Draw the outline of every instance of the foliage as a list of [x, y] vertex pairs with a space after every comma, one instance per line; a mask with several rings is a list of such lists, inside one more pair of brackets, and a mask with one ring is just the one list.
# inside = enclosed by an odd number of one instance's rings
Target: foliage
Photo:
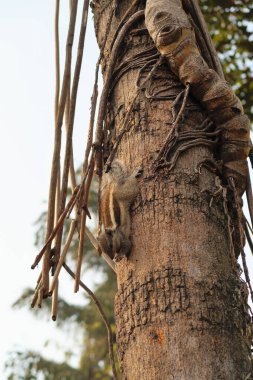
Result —
[[[107, 333], [103, 322], [93, 302], [87, 298], [87, 304], [81, 307], [67, 303], [64, 299], [59, 299], [59, 312], [60, 318], [57, 322], [58, 327], [67, 326], [71, 329], [71, 323], [77, 324], [80, 328], [80, 332], [84, 338], [83, 350], [80, 356], [80, 371], [72, 368], [66, 364], [59, 364], [53, 361], [46, 360], [36, 353], [32, 352], [21, 352], [12, 353], [5, 367], [11, 369], [11, 373], [13, 377], [7, 377], [11, 380], [22, 379], [39, 379], [38, 373], [43, 373], [42, 380], [61, 379], [77, 379], [82, 378], [82, 380], [112, 380], [110, 362], [109, 364]], [[115, 332], [113, 310], [113, 301], [116, 290], [116, 280], [115, 275], [110, 268], [101, 263], [100, 272], [103, 272], [103, 279], [100, 285], [98, 285], [95, 292], [98, 299], [102, 301], [102, 305], [113, 330]], [[26, 306], [31, 301], [32, 290], [27, 288], [13, 306], [16, 308]], [[49, 315], [51, 306], [49, 302], [44, 302], [42, 311], [35, 311], [41, 315]], [[24, 377], [17, 377], [17, 373], [22, 374], [24, 373]], [[37, 370], [38, 372], [37, 376], [33, 377]], [[52, 372], [56, 377], [51, 377]], [[79, 371], [83, 377], [79, 377]], [[15, 361], [15, 366], [12, 365]]]
[[[80, 368], [83, 380], [112, 380], [108, 352], [107, 332], [103, 322], [94, 304], [89, 298], [85, 296], [87, 299], [84, 306], [78, 306], [68, 303], [62, 298], [59, 299], [59, 313], [60, 317], [57, 321], [57, 327], [68, 326], [70, 329], [73, 322], [80, 328], [80, 334], [83, 334], [83, 350], [80, 356]], [[40, 357], [35, 353], [26, 352], [22, 353], [13, 353], [6, 365], [7, 368], [13, 368], [10, 359], [15, 355], [15, 359], [16, 367], [23, 370], [20, 373], [24, 372], [26, 377], [16, 377], [14, 366], [12, 373], [14, 377], [10, 377], [10, 379], [31, 379], [40, 377], [31, 377], [36, 373], [36, 369], [44, 374], [43, 380], [51, 380], [51, 368], [55, 368], [53, 373], [60, 373], [62, 377], [55, 377], [55, 379], [79, 379], [75, 368], [71, 374], [72, 367], [61, 365], [53, 361], [48, 361]], [[95, 292], [97, 297], [101, 302], [106, 315], [114, 331], [113, 301], [116, 290], [116, 280], [115, 275], [110, 268], [105, 265], [99, 257], [100, 261], [96, 263], [97, 270], [103, 274], [102, 281], [96, 288]], [[31, 296], [33, 292], [31, 289], [26, 289], [12, 307], [14, 308], [27, 307], [31, 300]], [[40, 316], [49, 315], [51, 306], [49, 302], [44, 302], [42, 310], [32, 310]], [[27, 363], [24, 358], [31, 357]], [[90, 254], [90, 258], [96, 257], [94, 254]], [[50, 370], [48, 375], [47, 365]]]
[[[107, 332], [103, 322], [93, 302], [87, 296], [87, 303], [81, 307], [71, 304], [60, 298], [58, 308], [60, 317], [57, 321], [57, 327], [68, 326], [68, 331], [73, 322], [80, 327], [80, 334], [83, 334], [83, 350], [80, 356], [80, 368], [83, 380], [111, 380], [111, 369], [108, 354], [108, 349]], [[7, 368], [12, 368], [12, 363], [10, 359], [15, 355], [15, 359], [16, 367], [20, 369], [25, 373], [27, 377], [10, 377], [10, 379], [32, 379], [35, 377], [30, 377], [36, 369], [44, 374], [43, 380], [50, 380], [52, 377], [48, 375], [47, 364], [50, 369], [55, 367], [54, 373], [60, 373], [62, 377], [58, 379], [79, 379], [79, 377], [74, 378], [77, 369], [73, 369], [73, 374], [71, 373], [72, 367], [60, 365], [56, 362], [43, 359], [39, 360], [39, 354], [27, 352], [22, 353], [12, 353], [6, 365]], [[95, 292], [97, 297], [101, 302], [106, 315], [111, 325], [113, 331], [115, 332], [113, 310], [113, 301], [116, 290], [116, 280], [115, 275], [109, 267], [101, 263], [100, 273], [103, 272], [103, 280], [96, 288]], [[13, 306], [14, 308], [25, 307], [30, 302], [33, 291], [27, 288]], [[44, 302], [42, 310], [35, 309], [32, 311], [40, 316], [49, 315], [51, 307], [50, 302]], [[26, 357], [31, 357], [28, 364], [24, 358]], [[12, 374], [16, 376], [14, 366]]]
[[[59, 297], [58, 304], [58, 313], [59, 317], [56, 322], [57, 326], [60, 327], [67, 323], [83, 324], [83, 308], [76, 305], [71, 304], [65, 301], [63, 298]], [[23, 291], [21, 295], [15, 302], [12, 306], [15, 309], [19, 309], [24, 307], [27, 308], [31, 301], [34, 291], [28, 288]], [[47, 299], [43, 301], [43, 306], [41, 309], [37, 308], [32, 309], [33, 314], [40, 317], [48, 317], [51, 312], [51, 299]]]
[[200, 2], [204, 15], [217, 50], [219, 53], [221, 60], [227, 79], [232, 86], [243, 103], [246, 112], [253, 123], [253, 83], [252, 79], [253, 75], [253, 20], [252, 16], [253, 12], [253, 0], [200, 0]]
[[[111, 370], [108, 359], [108, 352], [107, 333], [104, 325], [101, 321], [101, 318], [98, 314], [93, 303], [91, 301], [84, 309], [84, 324], [85, 328], [84, 343], [85, 350], [83, 352], [81, 360], [81, 367], [84, 371], [91, 367], [93, 371], [100, 375], [102, 380], [110, 379], [109, 374]], [[96, 288], [96, 295], [99, 300], [103, 300], [102, 303], [104, 311], [112, 327], [113, 331], [115, 331], [113, 311], [113, 302], [116, 289], [116, 280], [115, 275], [110, 268], [106, 268], [107, 273], [103, 282]], [[87, 379], [100, 379], [100, 377], [95, 377], [92, 371]], [[94, 362], [92, 366], [86, 364]], [[101, 366], [103, 367], [103, 371], [101, 371]]]
[[10, 354], [8, 360], [5, 364], [5, 367], [8, 373], [9, 372], [7, 380], [82, 380], [84, 379], [82, 370], [77, 369], [71, 367], [65, 363], [59, 363], [53, 362], [44, 358], [38, 353], [33, 352], [29, 351], [25, 352], [19, 351]]
[[[37, 379], [41, 375], [43, 380], [52, 380], [51, 372], [55, 375], [55, 379], [80, 379], [79, 374], [82, 373], [82, 380], [111, 380], [111, 367], [109, 362], [108, 351], [107, 331], [101, 318], [94, 304], [85, 293], [84, 307], [71, 304], [59, 297], [57, 326], [62, 327], [66, 326], [71, 329], [72, 322], [79, 327], [84, 341], [83, 350], [80, 356], [80, 370], [74, 369], [66, 364], [59, 364], [53, 361], [46, 360], [37, 353], [31, 352], [17, 352], [11, 354], [5, 368], [12, 368], [10, 379]], [[116, 290], [116, 278], [114, 273], [94, 251], [93, 247], [86, 238], [85, 243], [85, 266], [86, 270], [91, 269], [99, 275], [100, 283], [96, 287], [95, 292], [97, 297], [101, 302], [106, 315], [114, 331], [113, 301]], [[43, 212], [35, 223], [36, 230], [35, 237], [35, 245], [39, 250], [44, 242], [47, 213]], [[33, 289], [25, 289], [13, 305], [15, 309], [28, 306], [31, 301], [31, 297], [33, 293]], [[91, 213], [93, 221], [96, 221], [97, 189], [97, 185], [95, 181], [92, 185], [88, 207]], [[51, 305], [50, 299], [44, 300], [42, 309], [34, 309], [33, 313], [40, 317], [50, 315]], [[69, 255], [71, 261], [75, 260], [78, 239], [75, 239], [74, 244], [71, 245]], [[64, 240], [66, 240], [67, 233], [70, 221], [69, 220], [64, 231]], [[22, 374], [21, 377], [16, 377], [18, 373]], [[12, 366], [15, 358], [15, 368]]]

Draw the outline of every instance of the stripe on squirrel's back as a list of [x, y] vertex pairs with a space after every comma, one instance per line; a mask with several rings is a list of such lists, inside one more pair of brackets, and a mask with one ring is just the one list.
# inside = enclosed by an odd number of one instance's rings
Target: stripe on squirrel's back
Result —
[[111, 218], [110, 207], [110, 190], [109, 192], [110, 186], [106, 186], [103, 190], [101, 194], [101, 216], [102, 222], [105, 228], [112, 228], [113, 226], [113, 222]]

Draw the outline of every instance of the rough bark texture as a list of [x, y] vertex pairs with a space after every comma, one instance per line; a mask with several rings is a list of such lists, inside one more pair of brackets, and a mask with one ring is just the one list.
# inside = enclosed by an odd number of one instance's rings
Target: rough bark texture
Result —
[[[145, 80], [159, 58], [159, 53], [145, 26], [144, 19], [131, 27], [120, 48], [112, 80], [105, 125], [108, 131], [104, 147], [104, 160], [110, 154], [123, 128], [126, 128], [114, 156], [125, 162], [127, 167], [132, 169], [142, 165], [144, 172], [140, 180], [140, 192], [131, 210], [133, 247], [129, 258], [117, 263], [118, 291], [115, 302], [118, 354], [124, 380], [186, 380], [190, 379], [227, 380], [245, 380], [251, 373], [251, 357], [250, 346], [251, 336], [244, 282], [240, 280], [231, 240], [231, 233], [237, 222], [232, 211], [228, 215], [226, 209], [232, 205], [221, 188], [219, 178], [213, 169], [217, 152], [217, 140], [214, 127], [207, 119], [207, 113], [193, 97], [187, 97], [185, 112], [177, 127], [182, 137], [170, 150], [170, 158], [181, 146], [181, 153], [173, 165], [154, 170], [154, 162], [165, 141], [182, 104], [184, 92], [175, 106], [175, 99], [185, 88], [166, 61], [155, 69], [151, 79], [145, 84]], [[95, 25], [99, 44], [101, 47], [108, 19], [113, 9], [113, 3], [109, 0], [101, 0], [94, 3]], [[120, 22], [132, 2], [128, 0], [121, 0], [112, 19], [109, 35], [104, 53], [103, 72], [105, 78], [110, 60], [110, 46]], [[184, 150], [187, 133], [193, 131], [201, 133], [201, 140], [188, 149]], [[132, 8], [131, 14], [145, 7], [145, 2], [140, 1], [137, 8]], [[131, 106], [132, 110], [127, 121], [126, 116]]]

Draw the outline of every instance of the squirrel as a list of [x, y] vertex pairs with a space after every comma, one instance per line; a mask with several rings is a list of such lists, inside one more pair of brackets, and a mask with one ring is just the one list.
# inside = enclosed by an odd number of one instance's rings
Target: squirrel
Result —
[[111, 257], [116, 262], [120, 261], [123, 257], [127, 257], [130, 252], [132, 244], [130, 240], [131, 226], [129, 209], [131, 204], [138, 193], [139, 189], [137, 178], [142, 172], [142, 168], [138, 168], [131, 173], [127, 169], [123, 163], [119, 160], [114, 160], [108, 172], [103, 174], [101, 185], [101, 219], [104, 230], [98, 238], [100, 249]]

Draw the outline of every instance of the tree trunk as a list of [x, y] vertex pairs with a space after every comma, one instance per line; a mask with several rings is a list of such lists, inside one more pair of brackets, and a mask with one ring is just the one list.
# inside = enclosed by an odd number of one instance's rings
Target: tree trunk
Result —
[[[118, 356], [123, 378], [130, 380], [205, 380], [245, 380], [251, 378], [251, 336], [245, 285], [239, 276], [239, 270], [234, 253], [233, 226], [238, 227], [230, 206], [230, 202], [214, 169], [220, 163], [216, 160], [217, 138], [214, 128], [201, 104], [192, 96], [188, 96], [184, 86], [165, 60], [158, 62], [160, 55], [146, 28], [143, 17], [130, 26], [118, 51], [107, 100], [104, 140], [104, 162], [112, 151], [130, 170], [142, 165], [144, 171], [140, 181], [140, 192], [131, 208], [132, 248], [130, 256], [117, 264], [118, 291], [115, 302]], [[115, 4], [110, 0], [94, 1], [95, 28], [100, 49], [106, 33], [107, 39], [104, 51], [103, 74], [106, 79], [111, 57], [111, 45], [119, 25], [133, 1], [127, 0], [116, 1], [116, 8], [111, 20], [109, 31], [105, 32]], [[173, 143], [166, 164], [155, 170], [156, 159], [183, 105], [183, 98], [187, 104], [177, 127], [180, 138]], [[138, 1], [138, 7], [132, 6], [126, 20], [136, 11], [145, 9], [145, 1]], [[186, 146], [193, 131], [199, 132], [200, 140], [195, 138], [194, 143]]]

